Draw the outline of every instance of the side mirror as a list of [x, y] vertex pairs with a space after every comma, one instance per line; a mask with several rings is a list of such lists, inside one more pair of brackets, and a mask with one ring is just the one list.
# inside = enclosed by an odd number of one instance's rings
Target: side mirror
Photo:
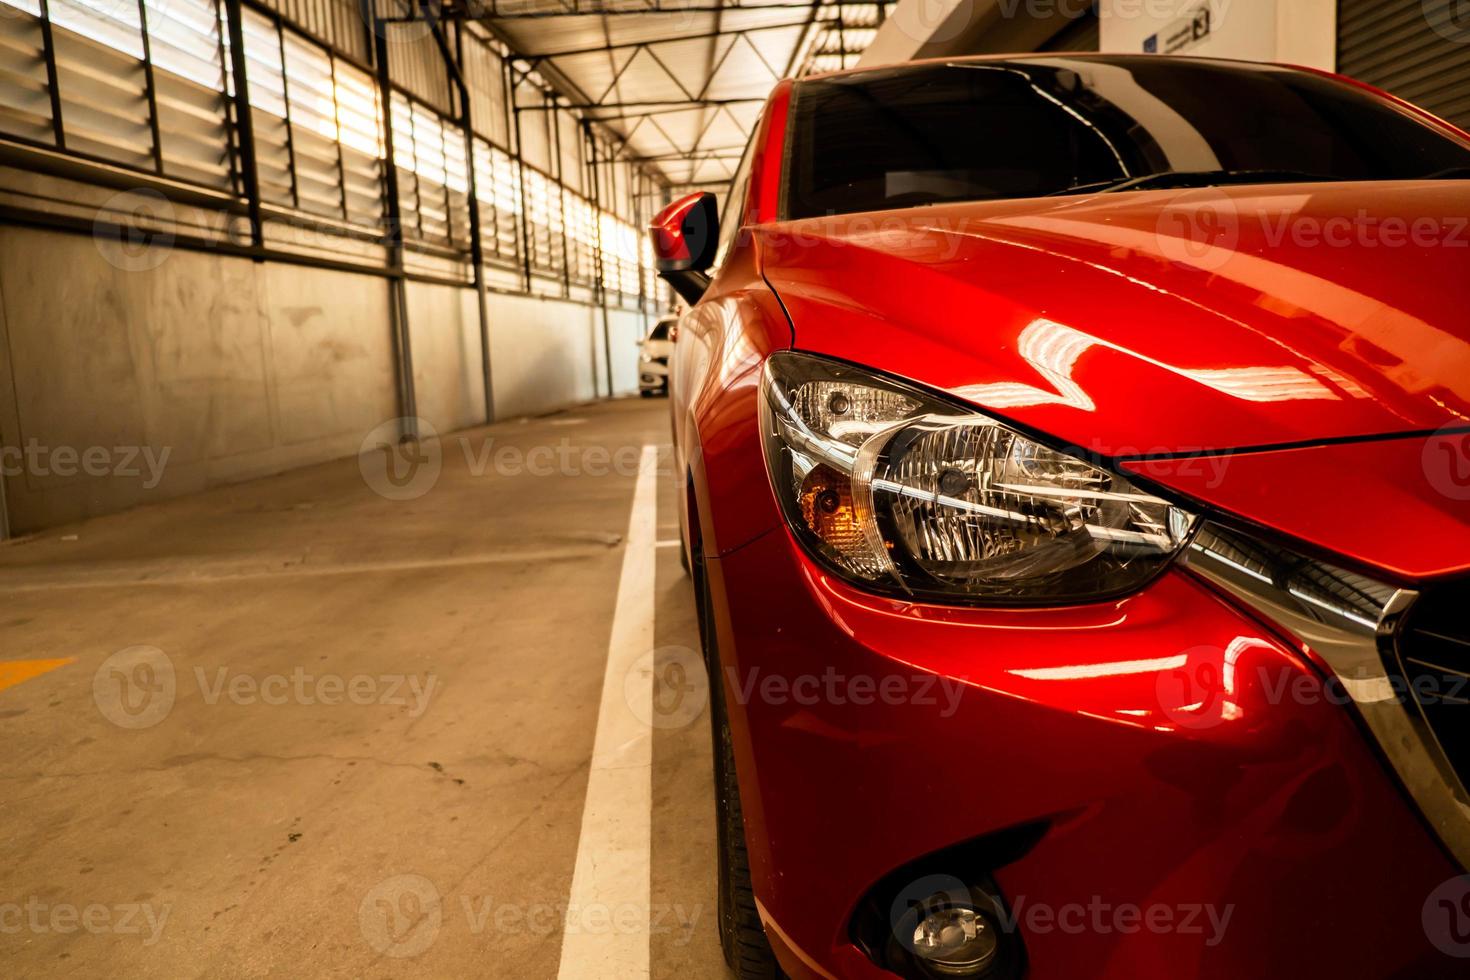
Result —
[[719, 237], [718, 209], [715, 195], [707, 191], [689, 195], [671, 204], [655, 217], [649, 229], [658, 271], [689, 304], [695, 304], [708, 288], [709, 280], [708, 271], [713, 264]]

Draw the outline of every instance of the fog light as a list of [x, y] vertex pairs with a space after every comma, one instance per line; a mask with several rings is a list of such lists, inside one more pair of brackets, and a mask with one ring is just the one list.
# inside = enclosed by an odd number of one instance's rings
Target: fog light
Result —
[[968, 977], [980, 975], [996, 958], [999, 943], [995, 928], [983, 915], [971, 908], [949, 907], [929, 912], [920, 919], [913, 933], [913, 951], [924, 966], [938, 975], [949, 977]]

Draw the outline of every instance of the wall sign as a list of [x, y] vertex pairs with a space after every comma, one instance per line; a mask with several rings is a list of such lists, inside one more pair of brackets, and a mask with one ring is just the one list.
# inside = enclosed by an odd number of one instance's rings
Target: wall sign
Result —
[[1143, 52], [1153, 54], [1175, 54], [1198, 45], [1211, 34], [1213, 23], [1212, 13], [1208, 3], [1204, 3], [1172, 23], [1167, 28], [1146, 38], [1143, 44]]

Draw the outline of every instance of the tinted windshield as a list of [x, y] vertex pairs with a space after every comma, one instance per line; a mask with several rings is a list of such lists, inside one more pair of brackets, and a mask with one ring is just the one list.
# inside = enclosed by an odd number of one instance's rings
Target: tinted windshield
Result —
[[795, 89], [792, 153], [788, 165], [785, 212], [789, 219], [950, 201], [1040, 196], [1081, 186], [1166, 172], [1263, 171], [1342, 179], [1408, 179], [1470, 166], [1470, 147], [1365, 91], [1309, 73], [1269, 67], [1151, 57], [1080, 59], [1042, 57], [1004, 61], [958, 62], [873, 71], [802, 82]]

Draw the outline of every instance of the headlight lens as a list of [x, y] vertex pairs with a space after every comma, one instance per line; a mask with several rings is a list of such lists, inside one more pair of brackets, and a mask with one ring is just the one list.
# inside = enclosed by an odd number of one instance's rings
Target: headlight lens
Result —
[[787, 520], [804, 544], [830, 567], [860, 584], [917, 597], [1007, 603], [1052, 603], [1102, 598], [1138, 588], [1159, 571], [1186, 543], [1196, 516], [1139, 489], [1122, 476], [1039, 443], [1000, 422], [897, 381], [824, 358], [782, 351], [768, 359], [763, 378], [762, 427], [769, 474]]

